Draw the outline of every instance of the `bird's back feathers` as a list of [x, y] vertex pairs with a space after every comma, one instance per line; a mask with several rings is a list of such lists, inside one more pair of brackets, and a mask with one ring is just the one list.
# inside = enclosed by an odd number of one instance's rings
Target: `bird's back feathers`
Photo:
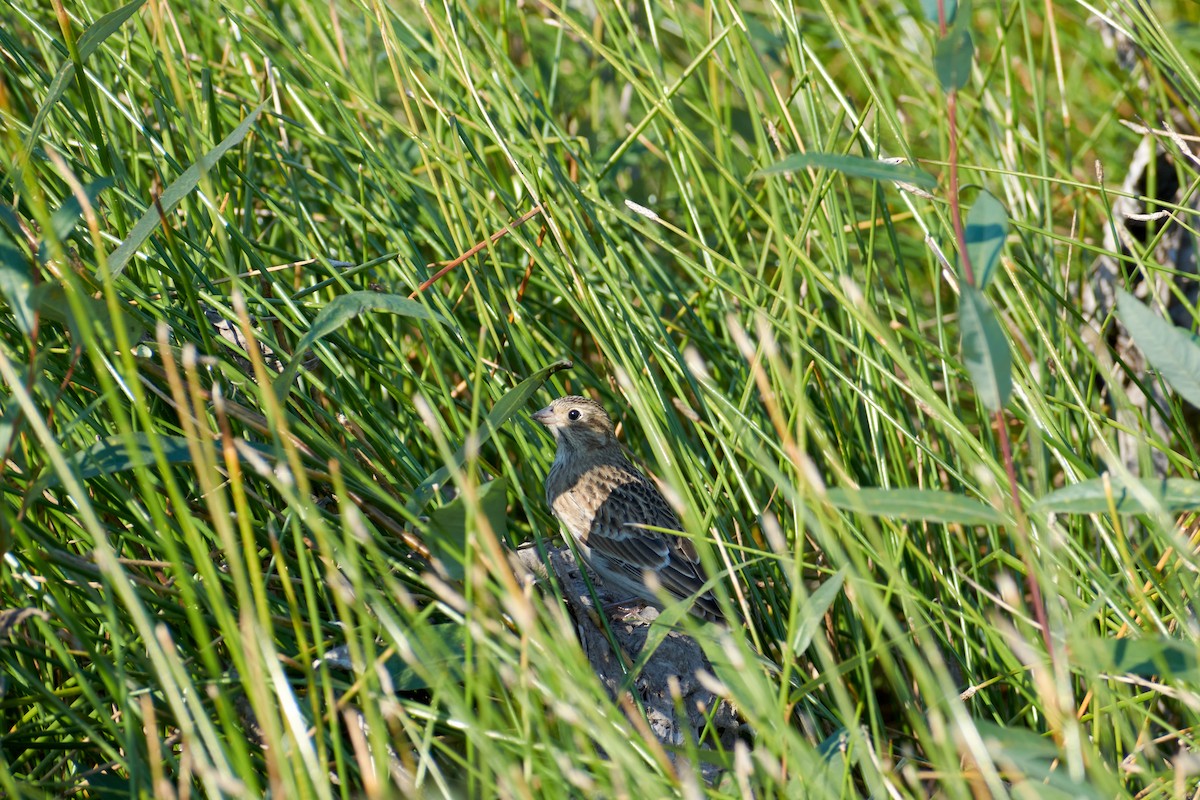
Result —
[[[659, 600], [646, 584], [646, 574], [653, 574], [669, 596], [682, 600], [692, 597], [706, 582], [693, 544], [685, 538], [659, 530], [682, 531], [679, 519], [654, 484], [624, 457], [615, 441], [610, 447], [588, 453], [572, 453], [570, 458], [556, 458], [546, 484], [548, 504], [579, 545], [585, 562], [614, 588], [657, 604]], [[695, 610], [707, 618], [720, 618], [720, 610], [711, 592], [706, 592], [698, 597]]]

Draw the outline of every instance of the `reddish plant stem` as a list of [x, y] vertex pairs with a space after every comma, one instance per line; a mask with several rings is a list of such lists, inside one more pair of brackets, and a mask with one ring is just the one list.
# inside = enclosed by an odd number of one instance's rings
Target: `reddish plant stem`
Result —
[[458, 257], [447, 263], [436, 273], [421, 284], [409, 295], [409, 299], [413, 299], [419, 294], [423, 292], [441, 278], [489, 245], [493, 244], [514, 228], [523, 224], [544, 210], [540, 203], [510, 224], [492, 234], [489, 238], [478, 243]]
[[995, 420], [998, 432], [1009, 485], [1010, 497], [1017, 520], [1017, 534], [1021, 542], [1021, 554], [1026, 570], [1026, 584], [1036, 621], [1040, 629], [1043, 642], [1053, 666], [1056, 660], [1054, 647], [1049, 625], [1047, 611], [1031, 558], [1031, 545], [1028, 533], [1028, 523], [1019, 494], [1019, 489], [1006, 417], [1002, 409], [995, 412]]
[[[522, 302], [528, 283], [532, 273], [535, 260], [533, 254], [528, 259], [526, 269], [517, 292], [516, 301], [518, 305]], [[548, 230], [549, 229], [544, 223], [541, 228], [535, 245], [540, 249], [543, 243]], [[509, 317], [510, 324], [514, 318], [514, 312], [510, 312]]]
[[[1002, 408], [993, 412], [1009, 486], [1009, 492], [1017, 525], [1015, 535], [1018, 540], [1020, 555], [1025, 568], [1026, 589], [1052, 668], [1055, 664], [1056, 658], [1045, 605], [1034, 567], [1027, 519], [1020, 499], [1018, 482], [1006, 417]], [[966, 284], [975, 285], [973, 270], [966, 244], [965, 232], [959, 199], [957, 108], [957, 89], [950, 89], [947, 94], [947, 121], [949, 145], [948, 163], [949, 173], [948, 195], [952, 222], [962, 268], [962, 279]], [[938, 0], [939, 35], [943, 38], [948, 34], [944, 0]]]
[[[957, 90], [951, 90], [947, 97], [948, 134], [949, 140], [949, 192], [951, 217], [963, 270], [963, 278], [968, 284], [975, 285], [973, 269], [966, 246], [965, 234], [959, 198], [958, 153], [958, 138], [956, 121], [957, 99]], [[943, 5], [939, 1], [939, 8]]]

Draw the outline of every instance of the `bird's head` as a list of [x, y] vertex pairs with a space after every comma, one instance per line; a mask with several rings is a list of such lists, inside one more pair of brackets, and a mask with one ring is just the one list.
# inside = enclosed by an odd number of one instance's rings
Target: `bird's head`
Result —
[[546, 407], [533, 414], [532, 419], [546, 427], [560, 447], [577, 452], [585, 452], [597, 450], [617, 445], [613, 425], [605, 410], [593, 400], [579, 396], [567, 396], [556, 400]]

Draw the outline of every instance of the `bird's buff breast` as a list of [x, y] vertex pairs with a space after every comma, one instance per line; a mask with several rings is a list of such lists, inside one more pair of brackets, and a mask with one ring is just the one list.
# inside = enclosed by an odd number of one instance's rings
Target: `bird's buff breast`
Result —
[[629, 597], [637, 597], [644, 594], [644, 587], [626, 579], [618, 567], [593, 551], [589, 544], [589, 537], [594, 525], [598, 510], [615, 484], [613, 471], [610, 467], [594, 465], [585, 469], [557, 459], [546, 482], [547, 503], [575, 543], [578, 554], [584, 564], [610, 588]]
[[580, 463], [580, 458], [563, 458], [560, 452], [556, 457], [546, 482], [546, 499], [553, 512], [576, 542], [586, 551], [589, 537], [597, 512], [615, 486], [622, 483], [612, 466], [602, 463]]
[[596, 504], [586, 502], [586, 494], [578, 490], [581, 476], [578, 470], [570, 470], [556, 461], [546, 483], [546, 499], [554, 514], [563, 524], [574, 538], [582, 544], [586, 544], [587, 534], [590, 529], [595, 516]]

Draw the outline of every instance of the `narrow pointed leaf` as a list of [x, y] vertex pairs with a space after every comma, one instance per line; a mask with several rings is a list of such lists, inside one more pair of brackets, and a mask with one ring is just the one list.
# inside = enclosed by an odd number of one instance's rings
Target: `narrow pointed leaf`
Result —
[[1160, 679], [1165, 682], [1184, 681], [1193, 683], [1200, 679], [1200, 651], [1194, 642], [1162, 636], [1151, 636], [1143, 638], [1094, 639], [1081, 637], [1071, 640], [1070, 649], [1071, 662], [1090, 665], [1095, 669], [1108, 673]]
[[[31, 154], [39, 139], [42, 126], [51, 111], [61, 98], [70, 85], [75, 73], [75, 62], [67, 60], [59, 67], [48, 89], [46, 97], [35, 116], [28, 135], [21, 164], [27, 163]], [[110, 36], [144, 4], [145, 0], [134, 1], [103, 16], [87, 29], [79, 38], [78, 49], [81, 61], [86, 61], [104, 41]]]
[[134, 0], [126, 5], [104, 15], [89, 27], [80, 37], [78, 41], [78, 49], [81, 61], [86, 61], [104, 41], [114, 33], [144, 4], [145, 0]]
[[274, 384], [276, 397], [281, 401], [286, 397], [303, 361], [303, 356], [314, 343], [339, 329], [352, 319], [367, 311], [381, 311], [449, 326], [449, 320], [418, 302], [399, 295], [362, 291], [336, 297], [317, 314], [309, 329], [297, 344], [291, 360]]
[[164, 214], [172, 209], [198, 185], [203, 175], [215, 165], [225, 153], [242, 141], [249, 132], [268, 101], [264, 101], [250, 112], [244, 120], [221, 142], [189, 167], [163, 192], [158, 203], [150, 202], [146, 210], [126, 238], [108, 257], [108, 268], [113, 278], [120, 275], [133, 255], [160, 223], [159, 205]]
[[[64, 241], [78, 223], [83, 213], [83, 208], [78, 197], [72, 193], [52, 215], [51, 224], [54, 236], [59, 242]], [[112, 178], [101, 178], [84, 187], [84, 195], [90, 206], [94, 207], [99, 194], [116, 184]], [[39, 261], [43, 263], [48, 259], [49, 253], [47, 244], [44, 240], [39, 247]]]
[[[465, 498], [460, 497], [431, 512], [430, 517], [432, 527], [436, 533], [427, 543], [431, 553], [440, 563], [450, 578], [459, 580], [463, 577], [468, 556], [467, 545], [469, 539], [468, 510]], [[478, 509], [476, 513], [483, 513], [495, 535], [503, 540], [507, 532], [507, 480], [501, 477], [479, 485]]]
[[0, 292], [8, 303], [10, 311], [18, 328], [27, 336], [32, 334], [34, 315], [33, 285], [31, 267], [28, 259], [22, 251], [11, 239], [6, 230], [0, 229]]
[[973, 62], [974, 48], [970, 30], [971, 7], [969, 2], [963, 2], [954, 17], [954, 22], [945, 36], [937, 42], [934, 58], [934, 67], [943, 91], [947, 92], [959, 90], [969, 82]]
[[[139, 432], [130, 436], [116, 435], [102, 439], [89, 447], [69, 455], [67, 461], [79, 479], [86, 480], [100, 476], [128, 471], [140, 466], [149, 466], [155, 464], [154, 450], [151, 445], [150, 434]], [[168, 464], [189, 463], [193, 461], [193, 454], [187, 439], [182, 437], [154, 435]], [[61, 483], [63, 477], [51, 471], [38, 480], [31, 493], [36, 494], [45, 489], [55, 487]], [[260, 444], [246, 443], [267, 456], [272, 452]], [[203, 445], [213, 448], [215, 454], [217, 446], [216, 441], [208, 441]]]
[[837, 508], [870, 515], [894, 519], [919, 520], [938, 523], [955, 523], [967, 525], [996, 525], [1004, 523], [1004, 517], [992, 507], [960, 494], [940, 490], [903, 488], [886, 489], [882, 488], [865, 488], [857, 490], [831, 489], [827, 495], [830, 503]]
[[[939, 19], [939, 12], [938, 8], [940, 0], [921, 0], [921, 4], [924, 15], [928, 22], [938, 23]], [[954, 21], [957, 8], [957, 4], [956, 0], [944, 0], [944, 6], [947, 25], [952, 25]]]
[[795, 172], [812, 167], [833, 170], [851, 176], [875, 180], [907, 183], [928, 189], [936, 188], [937, 178], [918, 168], [908, 165], [844, 154], [810, 152], [792, 154], [777, 162], [754, 173], [755, 178]]
[[[1119, 478], [1110, 476], [1109, 481], [1099, 477], [1053, 491], [1039, 499], [1031, 508], [1034, 513], [1106, 514], [1114, 507], [1119, 514], [1147, 514], [1158, 510], [1148, 506], [1127, 486], [1123, 485]], [[1138, 480], [1141, 489], [1164, 512], [1172, 514], [1188, 510], [1200, 509], [1200, 482], [1181, 478]]]
[[982, 290], [986, 288], [999, 262], [1003, 246], [1007, 235], [1009, 221], [1005, 207], [990, 193], [983, 191], [978, 195], [967, 216], [965, 230], [966, 246], [973, 272], [974, 285]]
[[20, 164], [24, 165], [29, 162], [30, 157], [40, 138], [41, 129], [50, 113], [69, 87], [74, 76], [75, 64], [68, 60], [61, 65], [50, 84], [46, 97], [39, 109], [32, 122]]
[[1117, 300], [1118, 316], [1151, 365], [1162, 377], [1172, 389], [1196, 408], [1200, 408], [1200, 337], [1174, 325], [1158, 315], [1127, 292], [1119, 290]]
[[1011, 367], [1011, 356], [1008, 343], [991, 307], [986, 298], [977, 288], [968, 284], [961, 284], [959, 319], [964, 362], [980, 400], [989, 411], [997, 411], [1004, 407], [1010, 397], [1012, 388]]
[[846, 567], [844, 567], [824, 581], [806, 600], [798, 613], [798, 624], [792, 640], [792, 654], [799, 655], [806, 651], [834, 601], [841, 592], [844, 583]]

